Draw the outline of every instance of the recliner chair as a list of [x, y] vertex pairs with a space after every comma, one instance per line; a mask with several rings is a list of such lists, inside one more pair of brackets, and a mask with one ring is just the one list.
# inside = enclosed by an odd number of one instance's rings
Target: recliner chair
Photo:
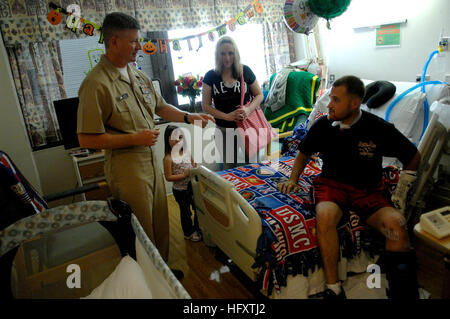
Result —
[[[135, 259], [135, 236], [131, 223], [132, 209], [124, 202], [113, 199], [106, 201], [86, 201], [49, 208], [46, 199], [40, 196], [21, 173], [6, 153], [0, 151], [0, 285], [1, 295], [7, 298], [13, 298], [11, 274], [15, 274], [12, 279], [16, 281], [18, 267], [11, 271], [17, 254], [22, 258], [22, 271], [26, 273], [30, 285], [45, 287], [42, 275], [61, 277], [62, 272], [67, 278], [66, 265], [73, 263], [79, 263], [87, 265], [88, 255], [94, 260], [102, 254], [110, 258], [116, 258], [117, 262], [127, 254]], [[48, 196], [47, 199], [54, 200], [99, 188], [101, 184], [96, 184], [80, 188], [61, 193]], [[28, 291], [27, 297], [33, 297], [32, 292]], [[95, 279], [101, 282], [104, 278]]]

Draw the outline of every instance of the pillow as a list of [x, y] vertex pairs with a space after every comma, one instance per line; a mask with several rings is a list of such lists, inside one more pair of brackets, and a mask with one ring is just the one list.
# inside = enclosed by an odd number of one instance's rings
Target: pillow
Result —
[[[393, 124], [394, 124], [397, 129], [411, 141], [417, 145], [423, 129], [424, 111], [424, 104], [425, 94], [419, 90], [415, 90], [402, 98], [398, 102], [391, 110], [388, 121]], [[365, 110], [385, 119], [387, 109], [396, 98], [400, 95], [396, 93], [394, 97], [378, 108], [368, 108], [364, 103], [361, 108], [361, 109]]]
[[376, 81], [369, 84], [365, 87], [365, 94], [362, 103], [366, 104], [370, 108], [376, 108], [386, 103], [389, 99], [393, 97], [396, 91], [395, 85], [387, 81]]
[[127, 255], [128, 256], [123, 257], [114, 271], [104, 280], [102, 284], [93, 290], [91, 294], [81, 299], [152, 299], [152, 293], [148, 287], [142, 270], [139, 265], [134, 259]]
[[313, 109], [309, 115], [307, 129], [309, 130], [312, 125], [317, 119], [326, 114], [328, 114], [328, 104], [329, 104], [331, 100], [329, 96], [331, 92], [331, 88], [330, 88], [320, 97], [319, 97], [315, 104], [314, 103]]

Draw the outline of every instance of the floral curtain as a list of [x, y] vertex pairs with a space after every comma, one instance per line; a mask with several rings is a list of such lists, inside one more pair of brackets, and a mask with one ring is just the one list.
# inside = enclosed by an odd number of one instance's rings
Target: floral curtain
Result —
[[295, 60], [293, 32], [288, 30], [284, 22], [279, 22], [271, 23], [267, 22], [263, 24], [265, 57], [266, 63], [266, 74], [270, 75], [277, 72]]
[[53, 106], [53, 101], [62, 99], [66, 97], [61, 66], [58, 41], [53, 41], [45, 43], [40, 42], [24, 45], [6, 46], [8, 55], [20, 105], [29, 136], [31, 145], [35, 149], [59, 141], [61, 137], [59, 131]]

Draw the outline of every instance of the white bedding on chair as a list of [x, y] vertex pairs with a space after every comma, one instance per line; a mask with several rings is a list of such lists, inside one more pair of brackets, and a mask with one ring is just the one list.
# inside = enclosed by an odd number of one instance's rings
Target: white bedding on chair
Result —
[[184, 299], [190, 299], [190, 296], [181, 284], [175, 277], [168, 266], [161, 257], [158, 250], [150, 240], [135, 216], [133, 214], [131, 219], [136, 238], [135, 246], [136, 248], [136, 260], [128, 256], [123, 257], [113, 272], [97, 287], [87, 296], [82, 299]]
[[97, 287], [87, 296], [81, 299], [152, 299], [152, 292], [146, 282], [144, 274], [140, 266], [134, 259], [127, 255], [128, 256], [123, 257], [113, 272], [103, 281], [101, 285]]

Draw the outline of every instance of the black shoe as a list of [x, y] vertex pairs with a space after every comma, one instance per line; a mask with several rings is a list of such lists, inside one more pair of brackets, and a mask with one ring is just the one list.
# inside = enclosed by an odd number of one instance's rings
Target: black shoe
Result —
[[174, 275], [178, 280], [180, 280], [184, 277], [184, 273], [180, 270], [176, 269], [170, 269]]
[[347, 299], [343, 288], [341, 286], [341, 291], [337, 296], [336, 294], [333, 290], [329, 289], [326, 289], [323, 294], [323, 299], [326, 300], [342, 300]]

